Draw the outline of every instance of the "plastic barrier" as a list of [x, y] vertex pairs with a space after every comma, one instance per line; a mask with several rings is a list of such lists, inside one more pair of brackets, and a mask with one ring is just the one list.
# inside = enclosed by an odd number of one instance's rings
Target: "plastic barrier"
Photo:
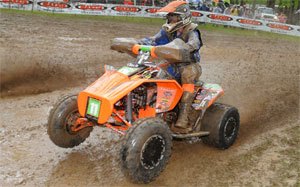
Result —
[[[57, 13], [81, 14], [94, 15], [124, 16], [149, 17], [162, 17], [162, 15], [155, 13], [160, 7], [137, 6], [127, 5], [103, 4], [79, 3], [68, 3], [61, 1], [50, 1], [52, 0], [45, 1], [41, 0], [37, 1], [29, 0], [0, 0], [0, 8], [11, 8], [25, 10], [36, 10]], [[198, 11], [192, 11], [194, 21], [199, 22], [218, 24], [237, 27], [255, 30], [259, 30], [283, 34], [298, 36], [300, 37], [300, 26], [284, 24], [275, 22], [269, 22], [262, 20], [258, 20], [246, 18], [208, 12]]]

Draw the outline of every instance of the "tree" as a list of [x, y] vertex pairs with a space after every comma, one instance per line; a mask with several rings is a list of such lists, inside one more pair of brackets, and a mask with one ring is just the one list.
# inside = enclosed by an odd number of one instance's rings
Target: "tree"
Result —
[[295, 0], [290, 0], [290, 4], [288, 18], [289, 16], [288, 22], [292, 24], [294, 23], [294, 12], [295, 4]]
[[252, 9], [253, 19], [255, 15], [256, 4], [256, 0], [253, 0]]
[[267, 2], [266, 6], [274, 9], [275, 7], [275, 0], [267, 0]]

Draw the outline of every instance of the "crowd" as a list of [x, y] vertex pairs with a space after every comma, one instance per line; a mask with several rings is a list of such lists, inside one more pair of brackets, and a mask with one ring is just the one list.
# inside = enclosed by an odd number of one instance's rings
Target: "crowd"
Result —
[[[232, 4], [231, 5], [230, 0], [186, 0], [189, 4], [190, 8], [193, 10], [206, 11], [211, 12], [228, 15], [249, 18], [253, 19], [251, 18], [257, 19], [255, 14], [252, 10], [249, 5], [241, 4]], [[173, 0], [71, 0], [69, 1], [76, 2], [92, 3], [115, 4], [134, 5], [143, 6], [151, 6], [162, 7], [168, 4], [168, 3]], [[287, 19], [287, 18], [283, 13], [279, 13], [277, 17], [278, 17], [278, 22], [285, 23], [286, 23]]]
[[[260, 19], [258, 13], [253, 11], [250, 7], [251, 6], [246, 6], [246, 4], [230, 4], [230, 0], [191, 0], [187, 1], [189, 2], [191, 9], [203, 11], [207, 11], [222, 14], [234, 16], [244, 17], [249, 18]], [[276, 21], [282, 23], [286, 23], [287, 19], [287, 17], [284, 13], [280, 12], [282, 13], [276, 14], [277, 18], [272, 20], [272, 21]]]
[[207, 11], [217, 13], [229, 15], [236, 16], [251, 18], [253, 17], [253, 14], [250, 8], [246, 7], [246, 6], [241, 4], [241, 5], [230, 4], [230, 1], [228, 0], [212, 0], [214, 1], [208, 0], [190, 0], [189, 2], [192, 9], [197, 10], [203, 11]]

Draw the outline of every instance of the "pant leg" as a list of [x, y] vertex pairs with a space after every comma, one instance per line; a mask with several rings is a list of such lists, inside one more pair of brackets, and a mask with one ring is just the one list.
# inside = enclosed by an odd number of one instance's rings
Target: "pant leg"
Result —
[[201, 67], [199, 63], [191, 63], [191, 64], [184, 66], [183, 66], [179, 68], [181, 75], [181, 84], [194, 84], [195, 81], [198, 81], [202, 73], [202, 71]]
[[189, 118], [190, 112], [192, 108], [191, 106], [194, 99], [194, 82], [199, 80], [200, 77], [202, 72], [200, 67], [198, 63], [193, 63], [186, 66], [183, 66], [179, 68], [181, 73], [181, 79], [183, 91], [183, 95], [181, 99], [179, 107], [180, 107], [180, 111], [178, 119], [175, 125], [175, 127], [185, 130], [180, 130], [180, 132], [185, 133], [189, 132], [191, 129], [191, 124], [194, 122], [190, 123]]

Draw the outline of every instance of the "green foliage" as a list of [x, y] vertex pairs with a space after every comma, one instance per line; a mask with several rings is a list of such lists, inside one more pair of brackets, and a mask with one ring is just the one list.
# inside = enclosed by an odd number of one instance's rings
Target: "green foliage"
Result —
[[[275, 5], [278, 5], [279, 8], [285, 8], [283, 7], [290, 8], [291, 4], [291, 0], [280, 0], [275, 0]], [[258, 5], [267, 5], [267, 0], [244, 0], [245, 3], [246, 1], [246, 4], [252, 5], [254, 1]], [[296, 9], [298, 6], [299, 1], [298, 0], [292, 0], [293, 1], [294, 1], [294, 8]], [[232, 1], [235, 3], [238, 2], [238, 5], [241, 1], [242, 0], [234, 1], [236, 0]]]
[[[278, 3], [279, 8], [285, 8], [283, 7], [290, 8], [291, 6], [291, 0], [282, 0], [278, 2]], [[296, 8], [298, 4], [299, 1], [297, 1], [295, 0], [294, 3], [294, 8]]]

